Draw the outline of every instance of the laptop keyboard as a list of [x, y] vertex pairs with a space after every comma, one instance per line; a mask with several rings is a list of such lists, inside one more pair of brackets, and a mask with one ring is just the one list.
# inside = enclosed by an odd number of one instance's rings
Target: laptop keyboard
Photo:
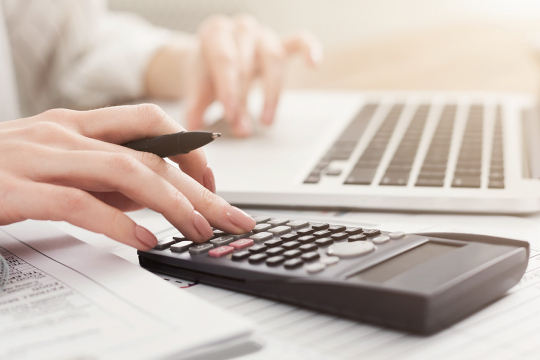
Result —
[[[474, 104], [469, 107], [453, 175], [451, 172], [450, 186], [457, 188], [480, 188], [482, 183], [482, 169], [484, 121], [484, 105]], [[457, 105], [449, 103], [443, 107], [417, 177], [413, 186], [420, 187], [443, 187], [445, 183], [456, 119]], [[421, 104], [417, 108], [378, 184], [384, 186], [404, 186], [408, 185], [431, 108], [430, 104]], [[404, 103], [396, 103], [392, 107], [345, 179], [344, 185], [371, 185], [373, 181], [405, 107]], [[366, 104], [329, 150], [321, 159], [303, 183], [310, 184], [318, 184], [323, 176], [339, 176], [342, 171], [331, 167], [333, 161], [348, 161], [378, 108], [378, 103]], [[488, 187], [492, 189], [504, 189], [504, 170], [501, 110], [498, 106], [495, 120], [489, 174]]]

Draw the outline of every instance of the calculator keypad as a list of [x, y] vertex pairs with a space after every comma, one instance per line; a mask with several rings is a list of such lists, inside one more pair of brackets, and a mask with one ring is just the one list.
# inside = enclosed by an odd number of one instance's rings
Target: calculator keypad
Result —
[[224, 261], [217, 258], [258, 266], [268, 266], [274, 268], [280, 267], [288, 272], [297, 269], [303, 268], [307, 274], [314, 274], [322, 272], [328, 267], [340, 262], [340, 259], [354, 258], [366, 255], [376, 250], [377, 246], [384, 246], [393, 241], [399, 241], [406, 236], [403, 232], [382, 233], [377, 229], [363, 229], [359, 227], [349, 227], [341, 225], [285, 219], [274, 219], [262, 216], [253, 217], [257, 223], [252, 232], [238, 235], [228, 234], [220, 230], [214, 229], [214, 237], [207, 243], [197, 245], [182, 237], [170, 236], [160, 240], [154, 250], [163, 251], [167, 249], [179, 256], [189, 250], [189, 256], [200, 256], [217, 259], [211, 261]]

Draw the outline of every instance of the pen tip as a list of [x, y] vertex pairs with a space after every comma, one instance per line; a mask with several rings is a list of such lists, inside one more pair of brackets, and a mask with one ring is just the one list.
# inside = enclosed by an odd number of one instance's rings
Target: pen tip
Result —
[[215, 139], [221, 136], [221, 133], [212, 133], [212, 138]]

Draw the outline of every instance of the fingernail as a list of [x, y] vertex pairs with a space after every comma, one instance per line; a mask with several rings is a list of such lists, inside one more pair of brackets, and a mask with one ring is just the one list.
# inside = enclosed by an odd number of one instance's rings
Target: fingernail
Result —
[[207, 220], [197, 211], [193, 209], [193, 220], [195, 228], [204, 239], [208, 239], [213, 236], [213, 232], [211, 227]]
[[157, 239], [150, 231], [145, 228], [138, 225], [136, 225], [135, 230], [135, 234], [138, 240], [144, 245], [150, 249], [154, 248], [155, 247], [157, 243]]
[[238, 208], [233, 206], [229, 206], [227, 213], [229, 220], [236, 226], [247, 232], [252, 230], [256, 224], [255, 220], [250, 216], [246, 213]]
[[313, 63], [314, 64], [319, 64], [322, 60], [322, 56], [323, 58], [322, 52], [320, 48], [313, 48], [310, 52], [310, 56]]
[[269, 107], [265, 109], [263, 113], [263, 122], [265, 125], [269, 125], [273, 122], [274, 118], [274, 109], [270, 107]]
[[203, 174], [203, 186], [215, 194], [216, 192], [215, 178], [212, 170], [208, 165]]

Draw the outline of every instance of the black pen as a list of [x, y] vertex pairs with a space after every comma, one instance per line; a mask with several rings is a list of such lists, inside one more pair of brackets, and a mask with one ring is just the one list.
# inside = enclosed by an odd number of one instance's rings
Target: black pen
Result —
[[199, 131], [182, 131], [182, 132], [164, 135], [142, 139], [122, 144], [122, 146], [130, 148], [134, 150], [152, 153], [163, 158], [169, 157], [182, 154], [186, 154], [211, 142], [222, 135], [218, 133]]

